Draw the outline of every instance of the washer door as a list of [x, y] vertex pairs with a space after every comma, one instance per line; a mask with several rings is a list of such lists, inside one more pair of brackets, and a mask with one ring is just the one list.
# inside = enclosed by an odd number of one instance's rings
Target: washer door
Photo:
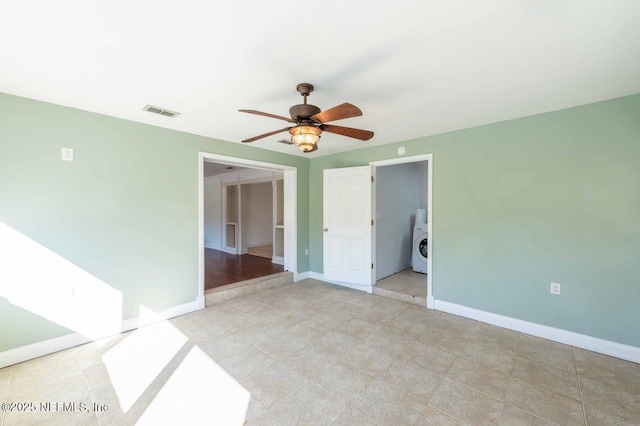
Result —
[[420, 241], [418, 245], [418, 251], [421, 257], [425, 259], [425, 261], [428, 257], [428, 253], [427, 251], [428, 245], [428, 241], [427, 237], [423, 237]]

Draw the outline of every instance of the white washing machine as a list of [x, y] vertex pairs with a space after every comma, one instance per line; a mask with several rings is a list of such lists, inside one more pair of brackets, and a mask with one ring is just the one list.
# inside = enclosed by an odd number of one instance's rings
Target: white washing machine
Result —
[[417, 272], [426, 274], [427, 270], [428, 254], [427, 250], [428, 244], [428, 238], [427, 223], [416, 223], [414, 230], [412, 256], [412, 266], [414, 271]]

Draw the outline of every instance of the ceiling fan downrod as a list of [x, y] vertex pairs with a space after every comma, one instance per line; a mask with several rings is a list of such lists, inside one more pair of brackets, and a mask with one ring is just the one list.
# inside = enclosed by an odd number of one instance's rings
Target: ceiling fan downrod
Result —
[[309, 83], [301, 83], [296, 86], [296, 90], [303, 96], [304, 100], [304, 105], [308, 104], [307, 103], [307, 98], [314, 89], [313, 85]]

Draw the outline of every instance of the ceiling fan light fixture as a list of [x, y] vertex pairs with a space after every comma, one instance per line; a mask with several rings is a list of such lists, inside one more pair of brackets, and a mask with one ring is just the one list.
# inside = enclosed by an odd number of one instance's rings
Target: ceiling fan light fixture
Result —
[[291, 141], [304, 152], [311, 152], [317, 150], [317, 145], [316, 145], [320, 138], [321, 131], [317, 126], [303, 124], [291, 128], [289, 132], [291, 135]]
[[242, 140], [241, 143], [249, 143], [288, 130], [291, 136], [289, 142], [281, 140], [277, 142], [294, 144], [306, 154], [317, 150], [320, 137], [323, 132], [334, 133], [340, 135], [365, 141], [370, 140], [375, 134], [371, 131], [358, 129], [330, 124], [328, 122], [354, 117], [361, 116], [363, 112], [357, 107], [349, 103], [344, 103], [323, 111], [316, 106], [307, 103], [307, 97], [313, 90], [313, 85], [306, 83], [301, 83], [295, 88], [304, 98], [304, 103], [292, 106], [289, 110], [290, 118], [255, 110], [243, 109], [238, 111], [277, 119], [293, 123], [293, 126], [287, 127]]

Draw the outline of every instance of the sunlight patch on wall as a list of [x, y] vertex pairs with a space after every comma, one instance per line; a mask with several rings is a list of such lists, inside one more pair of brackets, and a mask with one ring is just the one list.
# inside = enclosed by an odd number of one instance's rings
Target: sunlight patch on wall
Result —
[[94, 340], [120, 332], [122, 323], [122, 293], [54, 252], [5, 224], [0, 221], [0, 296], [5, 297], [11, 303]]
[[239, 425], [244, 424], [250, 398], [250, 393], [197, 346], [192, 349], [161, 390], [138, 421], [137, 425], [184, 424]]
[[126, 413], [153, 382], [189, 339], [169, 323], [151, 311], [141, 305], [140, 314], [148, 323], [153, 316], [159, 322], [137, 329], [101, 357], [108, 372], [113, 387], [118, 397], [122, 412]]

